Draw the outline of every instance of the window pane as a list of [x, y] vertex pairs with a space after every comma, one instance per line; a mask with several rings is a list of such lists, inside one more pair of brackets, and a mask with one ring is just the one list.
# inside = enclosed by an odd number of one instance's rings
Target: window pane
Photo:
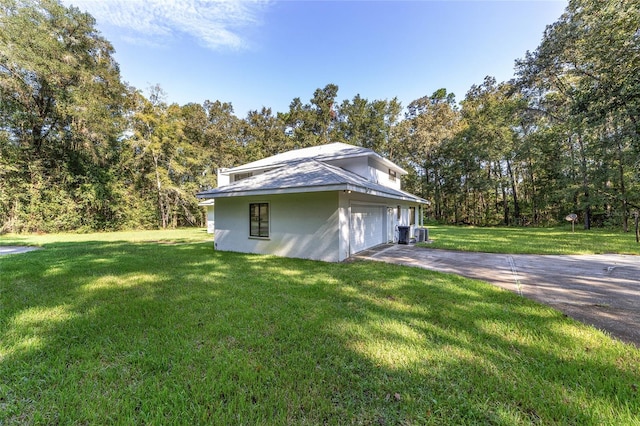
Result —
[[250, 236], [261, 237], [269, 237], [269, 203], [250, 203]]
[[260, 223], [260, 236], [263, 237], [268, 237], [268, 221], [264, 220], [261, 220]]
[[259, 222], [257, 221], [251, 221], [250, 230], [250, 236], [259, 236]]
[[264, 203], [260, 205], [260, 236], [263, 237], [268, 237], [269, 235], [269, 231], [268, 227], [269, 225], [268, 208], [268, 204]]

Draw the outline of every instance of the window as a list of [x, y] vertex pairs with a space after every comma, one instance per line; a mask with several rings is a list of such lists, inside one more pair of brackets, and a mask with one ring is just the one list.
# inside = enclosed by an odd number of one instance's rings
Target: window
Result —
[[269, 238], [269, 203], [251, 203], [249, 207], [250, 207], [250, 236], [252, 237]]
[[395, 170], [389, 169], [389, 180], [395, 182], [396, 180], [397, 175]]
[[397, 219], [398, 221], [401, 220], [401, 207], [399, 204], [397, 207]]
[[409, 225], [415, 225], [416, 208], [414, 207], [409, 207]]
[[251, 172], [247, 172], [249, 173], [239, 173], [234, 175], [234, 182], [239, 181], [243, 179], [253, 176], [253, 173]]

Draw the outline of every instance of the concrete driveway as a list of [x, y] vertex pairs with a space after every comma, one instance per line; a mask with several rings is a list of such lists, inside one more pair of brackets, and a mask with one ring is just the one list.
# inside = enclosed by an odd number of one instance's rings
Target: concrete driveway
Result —
[[486, 281], [558, 309], [567, 315], [607, 332], [623, 341], [640, 346], [640, 256], [624, 255], [518, 255], [463, 252], [416, 247], [412, 245], [385, 245], [354, 255], [355, 258], [388, 262], [455, 274]]

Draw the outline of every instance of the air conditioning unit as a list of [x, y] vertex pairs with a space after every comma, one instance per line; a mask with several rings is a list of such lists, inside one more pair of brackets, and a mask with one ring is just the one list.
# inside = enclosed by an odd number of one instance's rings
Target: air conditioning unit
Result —
[[417, 242], [423, 242], [428, 241], [428, 229], [426, 228], [417, 228], [416, 231], [416, 238]]

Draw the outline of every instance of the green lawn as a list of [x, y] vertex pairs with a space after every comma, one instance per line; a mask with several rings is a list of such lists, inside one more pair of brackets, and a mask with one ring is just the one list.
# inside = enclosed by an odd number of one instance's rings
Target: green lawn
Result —
[[577, 226], [573, 233], [570, 226], [551, 228], [462, 227], [437, 225], [429, 226], [429, 238], [434, 241], [427, 246], [434, 248], [494, 253], [531, 254], [593, 254], [612, 253], [640, 255], [640, 244], [636, 243], [634, 232], [625, 233], [620, 230], [602, 229], [594, 229], [586, 231]]
[[640, 350], [614, 340], [551, 309], [479, 281], [417, 269], [372, 262], [357, 262], [336, 264], [214, 251], [210, 240], [202, 230], [168, 232], [0, 237], [0, 244], [17, 243], [42, 245], [46, 250], [0, 257], [0, 424], [375, 424], [558, 424], [597, 425], [640, 424]]

